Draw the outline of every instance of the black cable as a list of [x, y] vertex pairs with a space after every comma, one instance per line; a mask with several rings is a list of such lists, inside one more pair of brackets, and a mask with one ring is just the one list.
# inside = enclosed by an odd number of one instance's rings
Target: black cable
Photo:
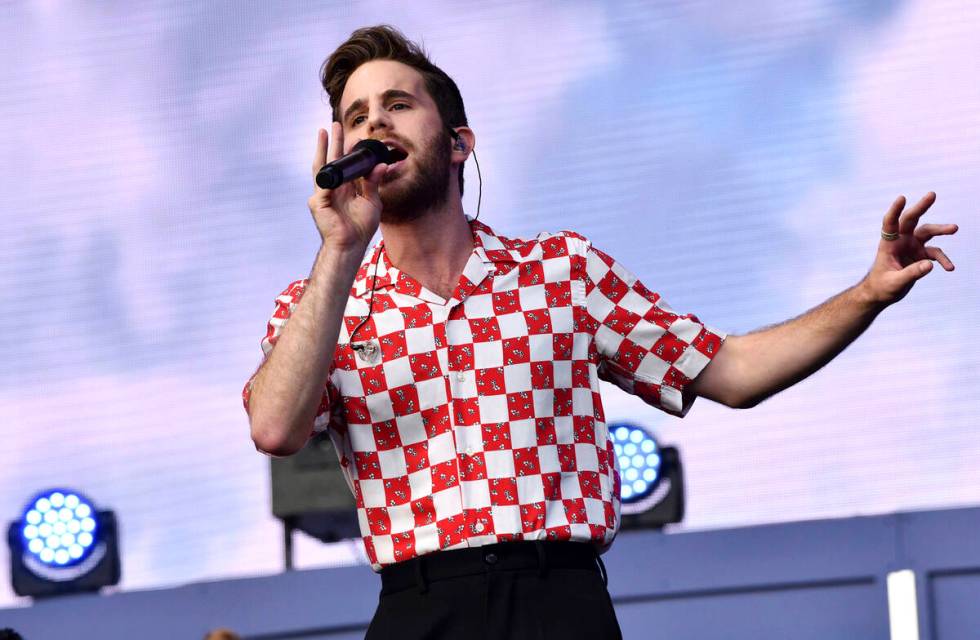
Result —
[[[373, 298], [376, 285], [378, 265], [383, 247], [383, 240], [379, 243], [375, 257], [372, 261], [374, 269], [373, 280], [371, 284], [371, 292], [369, 298], [369, 306], [368, 313], [352, 331], [349, 338], [349, 343], [355, 351], [363, 351], [362, 357], [368, 359], [373, 351], [369, 342], [361, 345], [355, 345], [354, 340], [357, 332], [369, 319], [373, 310]], [[367, 273], [365, 276], [365, 283], [367, 280]]]
[[[477, 168], [478, 176], [478, 196], [477, 213], [473, 220], [478, 220], [482, 201], [482, 174], [476, 152], [474, 147], [471, 151]], [[449, 126], [448, 131], [454, 142], [459, 143], [461, 142], [461, 137], [457, 131]], [[465, 142], [464, 145], [463, 149], [465, 149]]]
[[478, 174], [478, 199], [477, 212], [476, 216], [473, 220], [478, 220], [480, 213], [480, 209], [482, 198], [482, 175], [480, 167], [476, 154], [475, 147], [472, 151], [472, 153], [477, 170]]

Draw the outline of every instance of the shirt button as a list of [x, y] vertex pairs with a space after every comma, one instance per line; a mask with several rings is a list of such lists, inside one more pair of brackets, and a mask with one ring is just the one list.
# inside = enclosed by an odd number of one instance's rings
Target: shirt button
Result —
[[497, 555], [491, 552], [492, 553], [487, 553], [484, 557], [486, 563], [492, 565], [497, 563], [498, 559]]
[[[485, 527], [483, 523], [478, 521], [474, 526], [474, 529], [476, 533], [481, 533], [484, 531]], [[494, 557], [493, 563], [494, 562], [495, 562], [497, 557], [492, 555], [494, 554], [489, 554], [489, 555]]]
[[465, 372], [459, 370], [456, 374], [456, 380], [460, 382], [464, 382], [466, 378], [465, 376]]
[[465, 451], [466, 455], [473, 455], [476, 449], [472, 446], [468, 446]]

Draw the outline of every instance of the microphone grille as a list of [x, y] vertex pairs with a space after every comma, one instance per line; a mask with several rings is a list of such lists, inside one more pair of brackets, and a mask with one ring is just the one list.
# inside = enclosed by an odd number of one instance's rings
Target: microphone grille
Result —
[[391, 155], [386, 145], [378, 140], [370, 139], [363, 139], [354, 145], [352, 151], [355, 150], [363, 149], [367, 150], [378, 159], [379, 163], [390, 163]]

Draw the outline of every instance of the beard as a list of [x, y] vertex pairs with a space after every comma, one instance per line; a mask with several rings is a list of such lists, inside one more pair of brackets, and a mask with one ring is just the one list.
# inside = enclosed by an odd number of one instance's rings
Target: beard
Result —
[[379, 193], [382, 204], [381, 222], [389, 224], [407, 223], [420, 218], [428, 212], [443, 205], [448, 200], [451, 160], [451, 143], [448, 133], [439, 129], [432, 138], [423, 142], [417, 153], [412, 156], [415, 171], [404, 175], [411, 167], [406, 160], [400, 171], [403, 175], [382, 178]]

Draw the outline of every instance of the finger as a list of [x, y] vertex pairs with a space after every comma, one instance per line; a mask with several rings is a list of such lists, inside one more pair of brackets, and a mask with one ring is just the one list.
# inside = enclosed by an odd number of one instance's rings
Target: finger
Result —
[[927, 256], [936, 261], [947, 271], [952, 271], [956, 268], [943, 251], [937, 247], [926, 247], [925, 251]]
[[958, 230], [958, 225], [954, 224], [925, 224], [916, 228], [914, 235], [916, 239], [923, 243], [927, 242], [935, 236], [955, 234]]
[[384, 163], [377, 164], [370, 174], [359, 180], [360, 184], [359, 194], [371, 201], [380, 205], [379, 187], [383, 177], [389, 166]]
[[314, 177], [316, 176], [319, 170], [325, 163], [327, 144], [327, 134], [325, 130], [320, 128], [317, 133], [317, 144], [313, 160], [312, 171]]
[[327, 156], [327, 162], [331, 162], [340, 158], [343, 153], [343, 132], [342, 125], [338, 122], [333, 122], [331, 130], [331, 139]]
[[905, 196], [899, 195], [886, 213], [883, 220], [882, 227], [882, 231], [889, 233], [894, 233], [898, 232], [898, 224], [899, 216], [903, 209], [906, 203]]
[[918, 202], [901, 216], [899, 223], [899, 233], [912, 233], [914, 230], [919, 219], [934, 203], [937, 195], [933, 192], [929, 192]]
[[930, 260], [920, 260], [907, 266], [898, 272], [901, 277], [908, 283], [920, 279], [929, 273], [932, 269], [932, 264]]

